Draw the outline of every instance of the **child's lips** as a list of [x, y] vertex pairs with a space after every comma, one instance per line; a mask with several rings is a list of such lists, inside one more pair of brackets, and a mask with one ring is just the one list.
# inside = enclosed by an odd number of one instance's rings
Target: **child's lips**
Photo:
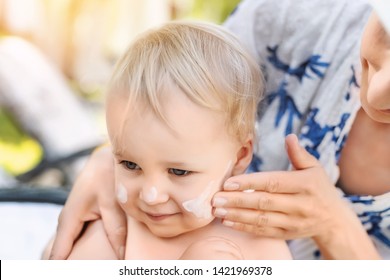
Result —
[[390, 109], [383, 109], [385, 110], [381, 110], [379, 111], [386, 114], [390, 114]]
[[177, 213], [168, 214], [156, 213], [151, 213], [145, 212], [145, 213], [149, 219], [153, 220], [154, 221], [161, 221], [171, 217], [177, 214]]

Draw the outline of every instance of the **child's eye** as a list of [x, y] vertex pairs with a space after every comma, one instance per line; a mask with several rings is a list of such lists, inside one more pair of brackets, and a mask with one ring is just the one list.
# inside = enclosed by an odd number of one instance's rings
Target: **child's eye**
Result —
[[173, 174], [177, 176], [185, 176], [190, 174], [192, 172], [190, 171], [180, 169], [170, 168], [169, 171], [169, 173]]
[[121, 164], [126, 168], [130, 170], [139, 170], [140, 168], [136, 163], [129, 161], [121, 161], [120, 164]]

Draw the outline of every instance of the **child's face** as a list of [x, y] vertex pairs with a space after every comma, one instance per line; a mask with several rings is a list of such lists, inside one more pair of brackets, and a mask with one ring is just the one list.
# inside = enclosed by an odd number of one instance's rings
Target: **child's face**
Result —
[[115, 168], [115, 174], [117, 197], [126, 213], [146, 225], [155, 235], [163, 237], [170, 237], [179, 235], [207, 225], [214, 219], [211, 214], [211, 200], [214, 193], [221, 189], [222, 182], [229, 177], [237, 160], [237, 154], [240, 148], [238, 141], [228, 134], [223, 115], [201, 107], [193, 103], [179, 89], [172, 89], [167, 95], [163, 108], [171, 128], [149, 109], [141, 109], [143, 104], [135, 104], [126, 112], [126, 97], [114, 96], [108, 101], [107, 112], [107, 120], [108, 132], [111, 140], [116, 161]]
[[361, 100], [362, 106], [368, 115], [375, 121], [383, 123], [390, 123], [390, 35], [386, 33], [384, 28], [375, 13], [370, 18], [366, 26], [362, 41], [361, 53], [362, 67]]

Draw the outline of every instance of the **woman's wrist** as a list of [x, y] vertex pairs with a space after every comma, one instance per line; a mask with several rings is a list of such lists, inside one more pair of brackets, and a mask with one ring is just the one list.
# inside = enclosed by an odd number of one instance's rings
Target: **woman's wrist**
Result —
[[349, 209], [346, 209], [344, 215], [338, 215], [329, 230], [313, 238], [319, 248], [324, 259], [379, 259], [381, 258], [372, 241], [360, 221], [356, 216], [356, 214]]

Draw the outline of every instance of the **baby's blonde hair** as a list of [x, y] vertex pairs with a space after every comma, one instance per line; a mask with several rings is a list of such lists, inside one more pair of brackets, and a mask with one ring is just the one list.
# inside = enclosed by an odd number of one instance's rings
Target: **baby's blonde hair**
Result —
[[109, 95], [118, 92], [125, 92], [128, 96], [130, 104], [136, 100], [143, 100], [160, 117], [165, 120], [161, 104], [168, 84], [174, 84], [192, 101], [196, 104], [206, 108], [224, 113], [226, 117], [226, 124], [229, 132], [241, 141], [245, 141], [249, 135], [254, 135], [254, 127], [256, 116], [257, 106], [263, 94], [263, 76], [255, 60], [233, 35], [220, 26], [211, 23], [188, 21], [172, 21], [142, 34], [133, 42], [125, 53], [119, 60], [116, 66], [108, 88]]

